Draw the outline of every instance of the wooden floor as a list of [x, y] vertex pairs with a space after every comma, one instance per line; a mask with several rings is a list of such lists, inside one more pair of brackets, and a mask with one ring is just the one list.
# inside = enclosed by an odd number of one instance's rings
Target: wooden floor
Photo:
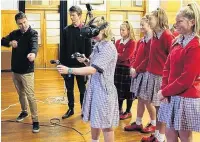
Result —
[[[65, 97], [64, 84], [63, 80], [58, 73], [54, 70], [36, 70], [35, 75], [35, 94], [37, 99], [39, 120], [41, 125], [40, 129], [40, 133], [34, 134], [32, 133], [32, 129], [31, 120], [30, 116], [23, 121], [23, 123], [9, 122], [1, 122], [1, 130], [2, 142], [85, 142], [83, 141], [89, 142], [91, 141], [90, 128], [88, 123], [84, 123], [81, 118], [80, 113], [79, 95], [78, 90], [76, 85], [75, 90], [75, 115], [62, 121], [61, 116], [66, 112], [67, 108], [66, 101], [64, 101]], [[1, 121], [11, 120], [15, 120], [18, 115], [20, 111], [20, 105], [18, 101], [18, 97], [12, 81], [11, 73], [2, 72], [1, 75]], [[136, 109], [137, 101], [134, 101], [132, 109], [133, 116], [131, 121], [131, 119], [120, 121], [120, 125], [115, 130], [115, 142], [139, 142], [143, 135], [138, 132], [127, 132], [123, 131], [123, 127], [133, 121], [136, 117]], [[60, 126], [54, 126], [49, 123], [52, 118], [60, 118]], [[200, 133], [194, 133], [194, 142], [200, 142]], [[145, 112], [143, 123], [147, 124], [149, 118], [147, 112]], [[79, 133], [72, 129], [72, 127], [80, 132], [82, 136]], [[103, 137], [101, 134], [100, 141], [103, 142]], [[125, 109], [125, 103], [124, 106]]]

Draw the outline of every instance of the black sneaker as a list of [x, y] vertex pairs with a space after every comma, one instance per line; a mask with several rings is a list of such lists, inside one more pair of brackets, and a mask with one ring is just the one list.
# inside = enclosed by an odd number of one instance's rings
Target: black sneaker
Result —
[[25, 111], [22, 111], [18, 117], [16, 119], [17, 122], [19, 122], [23, 120], [24, 120], [24, 117], [25, 119], [28, 115], [29, 114]]
[[33, 122], [33, 127], [32, 132], [34, 133], [38, 133], [40, 130], [39, 122]]

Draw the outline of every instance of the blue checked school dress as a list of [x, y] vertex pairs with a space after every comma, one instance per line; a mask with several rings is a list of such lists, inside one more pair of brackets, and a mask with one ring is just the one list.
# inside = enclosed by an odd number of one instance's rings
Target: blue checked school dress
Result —
[[118, 97], [116, 88], [114, 84], [114, 75], [117, 59], [117, 51], [113, 43], [108, 41], [102, 41], [96, 44], [95, 45], [93, 51], [91, 55], [90, 65], [96, 69], [97, 71], [95, 74], [91, 75], [88, 82], [88, 86], [84, 97], [82, 110], [83, 116], [83, 120], [86, 121], [90, 121], [91, 125], [91, 127], [96, 128], [109, 128], [113, 127], [118, 126], [119, 122], [119, 118]]

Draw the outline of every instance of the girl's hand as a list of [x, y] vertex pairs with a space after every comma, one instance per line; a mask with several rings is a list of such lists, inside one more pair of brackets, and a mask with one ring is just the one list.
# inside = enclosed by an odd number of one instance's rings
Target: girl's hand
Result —
[[79, 57], [75, 58], [81, 63], [84, 63], [86, 60], [87, 59], [83, 53], [83, 57]]
[[69, 68], [63, 65], [59, 65], [58, 64], [57, 69], [60, 74], [68, 74], [68, 70]]
[[133, 68], [131, 68], [130, 70], [130, 74], [134, 79], [137, 75], [136, 70]]
[[168, 103], [169, 103], [168, 98], [163, 96], [162, 94], [162, 90], [159, 90], [157, 94], [159, 97], [161, 102]]

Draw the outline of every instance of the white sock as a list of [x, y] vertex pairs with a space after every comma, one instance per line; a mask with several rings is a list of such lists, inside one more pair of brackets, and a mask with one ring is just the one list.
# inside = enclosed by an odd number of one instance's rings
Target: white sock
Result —
[[99, 142], [99, 140], [93, 140], [92, 138], [92, 142]]
[[154, 126], [156, 126], [156, 120], [151, 120], [151, 122], [150, 123]]
[[160, 134], [159, 132], [159, 135], [155, 138], [157, 138], [159, 142], [164, 142], [165, 138], [165, 134]]
[[154, 136], [157, 138], [159, 135], [159, 130], [155, 130]]
[[136, 119], [136, 123], [137, 125], [141, 125], [142, 123], [142, 118], [141, 117], [137, 117]]

